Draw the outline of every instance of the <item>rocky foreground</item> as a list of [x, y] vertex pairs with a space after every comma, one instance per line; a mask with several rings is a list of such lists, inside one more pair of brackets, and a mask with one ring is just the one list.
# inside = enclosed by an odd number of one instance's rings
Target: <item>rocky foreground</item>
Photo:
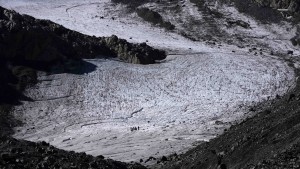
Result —
[[94, 168], [101, 169], [142, 169], [146, 168], [138, 164], [128, 164], [107, 159], [102, 156], [93, 157], [93, 156], [82, 153], [69, 152], [62, 150], [56, 148], [50, 145], [45, 142], [36, 143], [25, 141], [17, 140], [10, 137], [0, 137], [0, 169], [23, 168], [31, 169], [35, 168], [40, 169], [55, 168], [76, 169], [74, 168], [83, 169], [90, 169]]

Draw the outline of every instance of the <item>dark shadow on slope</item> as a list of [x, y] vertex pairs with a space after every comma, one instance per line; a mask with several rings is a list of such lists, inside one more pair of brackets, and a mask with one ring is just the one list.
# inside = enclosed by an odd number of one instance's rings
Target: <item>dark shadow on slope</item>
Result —
[[10, 112], [12, 106], [9, 104], [2, 104], [1, 102], [0, 107], [0, 138], [6, 136], [10, 135], [14, 133], [13, 128], [14, 127], [15, 127], [22, 124], [22, 122], [15, 119], [13, 115]]
[[162, 17], [159, 13], [148, 8], [142, 7], [144, 8], [137, 8], [136, 11], [137, 15], [146, 21], [151, 23], [151, 24], [160, 26], [161, 27], [166, 29], [167, 30], [174, 30], [175, 28], [175, 26], [168, 21], [164, 21]]
[[0, 61], [0, 105], [5, 104], [9, 104], [13, 105], [20, 104], [19, 99], [24, 100], [31, 100], [31, 99], [23, 95], [22, 92], [26, 86], [32, 85], [36, 83], [36, 75], [35, 70], [23, 66], [14, 66], [9, 64], [5, 61], [1, 60], [3, 61]]
[[90, 73], [96, 70], [97, 66], [89, 62], [82, 60], [77, 61], [68, 63], [69, 64], [65, 67], [68, 69], [64, 70], [67, 72], [65, 73], [78, 74], [80, 75]]
[[65, 73], [81, 75], [85, 74], [90, 73], [96, 70], [97, 66], [87, 61], [78, 59], [79, 60], [68, 60], [64, 62], [51, 63], [39, 62], [27, 61], [29, 62], [23, 61], [22, 63], [14, 62], [13, 64], [8, 62], [2, 62], [0, 66], [1, 66], [0, 73], [0, 105], [5, 104], [14, 105], [18, 105], [22, 103], [19, 101], [33, 101], [32, 99], [24, 95], [22, 92], [28, 87], [34, 86], [37, 82], [37, 71], [41, 71], [46, 72], [49, 74], [58, 74]]
[[[266, 6], [260, 6], [256, 3], [251, 0], [229, 0], [229, 2], [233, 2], [235, 7], [237, 8], [239, 12], [244, 13], [263, 23], [278, 23], [284, 20], [283, 16], [281, 15], [279, 11], [276, 10]], [[228, 0], [221, 0], [221, 2], [226, 3], [228, 3]]]
[[51, 74], [58, 74], [65, 73], [81, 75], [85, 74], [90, 73], [96, 70], [97, 66], [91, 63], [84, 60], [70, 60], [65, 63], [58, 63], [52, 66], [47, 72]]
[[194, 41], [197, 40], [215, 40], [219, 38], [226, 38], [227, 33], [225, 31], [221, 30], [218, 22], [216, 21], [224, 19], [224, 15], [216, 10], [212, 9], [207, 5], [206, 0], [190, 0], [191, 3], [193, 3], [197, 6], [198, 10], [202, 12], [203, 21], [190, 20], [188, 24], [187, 26], [186, 24], [187, 29], [189, 27], [193, 28], [194, 27], [198, 29], [194, 29], [200, 32], [199, 28], [204, 27], [205, 32], [204, 36], [202, 33], [199, 37], [199, 35], [190, 35], [187, 33], [183, 32], [182, 35]]
[[22, 125], [22, 122], [14, 118], [14, 117], [10, 112], [12, 107], [17, 105], [21, 105], [23, 101], [34, 101], [33, 99], [23, 94], [23, 92], [27, 87], [34, 86], [37, 82], [37, 71], [44, 71], [50, 74], [58, 74], [65, 73], [76, 74], [80, 75], [92, 72], [96, 70], [97, 66], [93, 64], [83, 60], [69, 60], [63, 63], [57, 63], [33, 62], [34, 61], [20, 63], [16, 62], [5, 62], [2, 60], [0, 64], [0, 137], [6, 136], [10, 135], [14, 133], [13, 128]]
[[134, 10], [136, 9], [134, 8], [138, 8], [137, 7], [146, 3], [153, 2], [157, 2], [157, 0], [110, 0], [114, 3], [121, 3], [127, 5], [128, 5], [129, 9]]

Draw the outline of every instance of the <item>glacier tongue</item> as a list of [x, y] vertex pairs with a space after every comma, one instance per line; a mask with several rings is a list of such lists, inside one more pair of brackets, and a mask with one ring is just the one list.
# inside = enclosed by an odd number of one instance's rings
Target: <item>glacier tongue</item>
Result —
[[[97, 66], [97, 70], [87, 74], [79, 75], [64, 74], [48, 75], [39, 75], [40, 83], [34, 88], [27, 90], [26, 95], [37, 101], [31, 102], [26, 102], [22, 105], [15, 107], [15, 115], [22, 113], [25, 125], [17, 129], [15, 137], [35, 141], [44, 140], [62, 149], [84, 152], [94, 155], [103, 155], [119, 160], [128, 161], [144, 159], [150, 156], [160, 156], [177, 152], [181, 152], [191, 147], [193, 142], [209, 140], [219, 134], [233, 122], [247, 116], [248, 111], [247, 107], [265, 99], [279, 95], [284, 94], [293, 83], [293, 71], [288, 66], [277, 60], [269, 57], [259, 57], [244, 54], [237, 57], [230, 54], [207, 53], [203, 54], [169, 56], [164, 63], [153, 65], [134, 65], [115, 61], [94, 59], [87, 61]], [[240, 104], [247, 108], [239, 108]], [[140, 130], [130, 130], [135, 127]]]

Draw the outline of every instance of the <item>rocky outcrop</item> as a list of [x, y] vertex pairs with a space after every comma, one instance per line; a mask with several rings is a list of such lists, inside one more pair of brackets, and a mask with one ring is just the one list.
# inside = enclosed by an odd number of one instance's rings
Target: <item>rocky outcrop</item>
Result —
[[155, 63], [156, 60], [161, 60], [165, 59], [166, 55], [165, 52], [160, 50], [154, 49], [146, 44], [147, 43], [135, 44], [131, 44], [127, 42], [127, 41], [123, 39], [119, 39], [117, 36], [113, 35], [113, 36], [105, 38], [104, 37], [104, 42], [102, 39], [102, 43], [104, 43], [106, 47], [108, 47], [111, 52], [112, 52], [113, 56], [115, 56], [119, 59], [123, 61], [127, 61], [127, 62], [140, 64]]

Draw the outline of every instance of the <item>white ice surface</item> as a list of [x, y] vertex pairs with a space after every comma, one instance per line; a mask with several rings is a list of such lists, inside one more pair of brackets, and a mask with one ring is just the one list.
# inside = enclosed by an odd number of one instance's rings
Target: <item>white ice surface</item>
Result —
[[[246, 118], [248, 111], [247, 107], [267, 99], [271, 99], [278, 95], [282, 95], [295, 85], [294, 71], [284, 61], [265, 53], [257, 56], [249, 53], [247, 48], [241, 49], [228, 45], [224, 45], [220, 48], [207, 46], [201, 43], [193, 42], [175, 33], [170, 33], [158, 28], [153, 27], [135, 18], [135, 15], [126, 13], [122, 5], [112, 5], [109, 0], [66, 0], [62, 1], [50, 0], [46, 2], [39, 0], [0, 0], [0, 5], [42, 19], [49, 19], [66, 27], [86, 34], [98, 36], [109, 36], [113, 34], [133, 42], [144, 42], [148, 39], [148, 44], [157, 47], [167, 49], [171, 53], [163, 63], [152, 65], [136, 65], [107, 60], [85, 60], [97, 66], [95, 71], [83, 75], [65, 74], [48, 75], [41, 73], [39, 77], [39, 83], [33, 88], [27, 90], [25, 94], [35, 100], [15, 107], [15, 115], [24, 120], [24, 126], [17, 128], [14, 137], [35, 141], [44, 140], [62, 149], [84, 152], [94, 155], [103, 155], [117, 160], [128, 161], [145, 159], [151, 156], [157, 157], [185, 151], [198, 141], [206, 141], [218, 135], [234, 121]], [[197, 12], [191, 5], [187, 5], [186, 12]], [[130, 127], [139, 127], [139, 131], [130, 131]], [[266, 28], [261, 32], [268, 32]]]
[[[254, 102], [258, 102], [278, 94], [283, 94], [293, 83], [293, 71], [280, 61], [267, 57], [263, 58], [255, 56], [242, 55], [238, 57], [227, 54], [199, 54], [169, 57], [165, 63], [145, 66], [128, 64], [115, 61], [103, 60], [89, 60], [90, 63], [97, 65], [97, 70], [85, 75], [77, 75], [63, 74], [48, 76], [39, 76], [40, 83], [34, 88], [27, 91], [26, 95], [37, 101], [33, 102], [26, 102], [21, 106], [15, 107], [15, 113], [19, 114], [25, 111], [23, 118], [26, 119], [26, 124], [18, 129], [14, 137], [35, 141], [44, 140], [60, 148], [68, 150], [83, 151], [93, 155], [104, 155], [118, 160], [127, 161], [144, 159], [150, 156], [159, 156], [182, 151], [187, 147], [191, 147], [193, 142], [207, 140], [214, 137], [221, 132], [233, 121], [244, 117], [245, 110], [239, 108], [238, 105], [250, 105]], [[140, 130], [131, 132], [129, 127], [136, 127], [140, 126]]]

